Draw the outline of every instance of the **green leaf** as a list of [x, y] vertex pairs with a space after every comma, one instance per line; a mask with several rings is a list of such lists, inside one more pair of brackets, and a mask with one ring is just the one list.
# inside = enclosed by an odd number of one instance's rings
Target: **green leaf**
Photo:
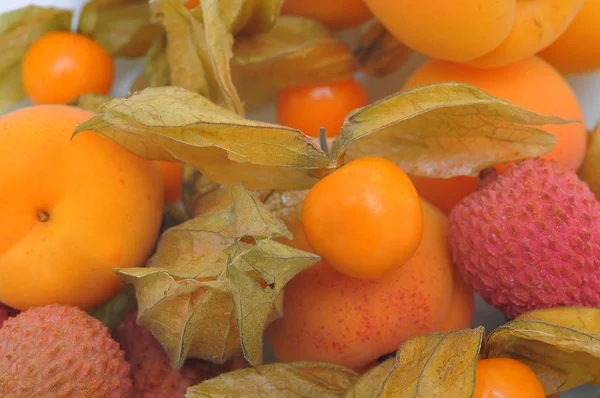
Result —
[[[134, 285], [138, 303], [139, 323], [147, 327], [166, 350], [174, 367], [180, 367], [187, 358], [198, 358], [221, 364], [242, 353], [251, 365], [262, 364], [262, 346], [264, 330], [281, 314], [281, 303], [285, 284], [294, 276], [318, 261], [319, 257], [278, 243], [271, 239], [290, 235], [283, 223], [270, 213], [256, 197], [239, 185], [229, 187], [213, 191], [200, 198], [199, 207], [203, 209], [198, 216], [168, 230], [160, 238], [156, 252], [144, 268], [117, 269], [117, 273], [123, 281]], [[249, 236], [256, 244], [246, 243]]]
[[122, 291], [101, 306], [89, 311], [89, 314], [100, 321], [112, 332], [120, 323], [123, 318], [132, 310], [136, 307], [135, 290], [130, 286], [126, 286]]
[[82, 10], [78, 28], [79, 32], [89, 36], [104, 48], [110, 54], [115, 57], [128, 57], [135, 58], [145, 55], [153, 41], [163, 33], [163, 27], [151, 21], [151, 15], [147, 0], [92, 0], [87, 2]]
[[537, 310], [521, 314], [516, 319], [501, 326], [491, 333], [488, 340], [487, 357], [509, 357], [522, 361], [534, 370], [542, 382], [547, 395], [556, 394], [587, 383], [600, 384], [600, 308], [559, 307], [557, 308]]
[[383, 27], [377, 20], [371, 23], [363, 34], [359, 37], [358, 42], [354, 51], [354, 55], [359, 60], [361, 72], [377, 77], [384, 77], [394, 72], [406, 62], [414, 52], [400, 42]]
[[587, 182], [591, 190], [595, 194], [597, 199], [600, 200], [600, 124], [598, 124], [589, 136], [589, 142], [587, 152], [583, 164], [581, 172], [581, 176], [585, 182]]
[[221, 16], [219, 0], [203, 0], [199, 3], [202, 10], [202, 21], [197, 20], [180, 0], [151, 0], [155, 16], [162, 24], [166, 31], [166, 51], [169, 63], [171, 84], [202, 94], [216, 103], [241, 115], [245, 113], [232, 79], [230, 68], [230, 60], [232, 56], [233, 38]]
[[200, 95], [177, 87], [147, 88], [127, 98], [111, 100], [99, 109], [99, 115], [78, 127], [75, 133], [90, 130], [117, 143], [142, 157], [153, 160], [177, 160], [195, 167], [216, 183], [223, 184], [242, 183], [249, 189], [306, 189], [313, 185], [319, 177], [331, 171], [334, 166], [311, 138], [296, 130], [272, 124], [245, 119], [216, 105]]
[[347, 161], [363, 156], [380, 156], [395, 162], [407, 173], [418, 176], [448, 178], [460, 175], [477, 175], [479, 171], [497, 164], [543, 155], [552, 149], [556, 140], [555, 136], [533, 126], [572, 123], [556, 116], [543, 116], [489, 95], [475, 87], [460, 83], [449, 82], [421, 86], [392, 95], [351, 113], [345, 120], [337, 147], [338, 162]]
[[298, 362], [294, 363], [277, 363], [239, 370], [223, 374], [187, 389], [186, 398], [260, 397], [295, 398], [301, 397], [312, 398], [330, 398], [341, 397], [359, 375], [355, 372], [338, 365], [313, 362]]
[[0, 52], [2, 56], [0, 60], [0, 91], [2, 95], [0, 99], [0, 111], [3, 111], [25, 99], [26, 95], [21, 84], [21, 66], [24, 55], [32, 44], [45, 34], [54, 31], [69, 30], [71, 23], [72, 11], [49, 7], [41, 7], [32, 5], [0, 15]]
[[280, 88], [301, 85], [324, 83], [351, 78], [359, 66], [348, 47], [337, 39], [326, 26], [314, 20], [295, 16], [282, 16], [276, 22], [272, 29], [262, 34], [251, 36], [241, 36], [236, 38], [233, 53], [232, 66], [235, 74], [248, 79], [252, 79], [259, 83]]

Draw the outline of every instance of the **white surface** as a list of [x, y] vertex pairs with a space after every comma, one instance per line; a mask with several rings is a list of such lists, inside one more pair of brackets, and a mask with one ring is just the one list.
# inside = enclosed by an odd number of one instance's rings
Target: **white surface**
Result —
[[[581, 102], [585, 117], [586, 126], [590, 129], [600, 120], [600, 72], [581, 76], [573, 76], [567, 78], [572, 85]], [[407, 75], [421, 62], [422, 58], [418, 56], [413, 58], [410, 62], [394, 74], [384, 79], [364, 78], [369, 93], [370, 99], [374, 100], [395, 92], [399, 89]], [[113, 95], [122, 96], [126, 95], [130, 86], [139, 72], [141, 65], [141, 61], [130, 61], [118, 60], [117, 65], [117, 70], [119, 77], [113, 88]], [[29, 4], [78, 9], [85, 3], [81, 0], [36, 0], [32, 1], [20, 0], [0, 0], [0, 13], [19, 8]], [[478, 299], [476, 303], [476, 313], [472, 326], [484, 325], [489, 332], [504, 321], [503, 315]], [[600, 398], [600, 389], [589, 386], [584, 387], [565, 393], [561, 394], [561, 398]], [[273, 121], [274, 111], [272, 105], [250, 115], [250, 118]]]

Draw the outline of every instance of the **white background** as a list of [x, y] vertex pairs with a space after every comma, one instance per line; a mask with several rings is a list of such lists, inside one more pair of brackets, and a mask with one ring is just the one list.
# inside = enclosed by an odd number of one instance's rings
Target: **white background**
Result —
[[[581, 76], [567, 76], [568, 79], [579, 98], [584, 112], [585, 122], [589, 129], [593, 128], [597, 122], [600, 122], [600, 72]], [[396, 73], [383, 79], [362, 78], [366, 83], [371, 101], [399, 90], [406, 76], [422, 61], [422, 57], [416, 56], [406, 65]], [[133, 81], [139, 72], [141, 65], [141, 61], [130, 61], [118, 60], [117, 65], [118, 78], [113, 88], [113, 95], [122, 96], [126, 95]], [[32, 4], [68, 8], [78, 11], [85, 0], [0, 0], [0, 13]], [[504, 320], [502, 315], [478, 299], [476, 305], [476, 314], [472, 325], [483, 325], [490, 331]], [[600, 398], [600, 388], [587, 386], [569, 392], [561, 394], [561, 398]], [[250, 118], [274, 121], [274, 110], [272, 105], [247, 116]]]

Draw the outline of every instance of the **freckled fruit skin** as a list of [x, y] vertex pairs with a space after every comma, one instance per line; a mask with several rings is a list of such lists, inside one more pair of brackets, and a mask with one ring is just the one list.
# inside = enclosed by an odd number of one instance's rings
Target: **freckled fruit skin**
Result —
[[308, 242], [321, 257], [339, 271], [354, 277], [372, 279], [381, 277], [406, 262], [417, 251], [423, 230], [423, 215], [419, 198], [408, 176], [395, 164], [385, 159], [373, 157], [364, 157], [352, 161], [321, 180], [310, 189], [303, 203], [302, 212], [302, 224]]
[[[267, 331], [268, 339], [278, 358], [283, 362], [304, 361], [321, 361], [337, 363], [362, 372], [381, 356], [398, 349], [401, 343], [416, 335], [438, 331], [442, 326], [449, 310], [452, 294], [452, 280], [453, 266], [444, 241], [448, 223], [446, 217], [429, 203], [422, 201], [424, 220], [423, 236], [417, 252], [402, 266], [392, 271], [383, 278], [375, 280], [357, 279], [340, 273], [322, 261], [298, 275], [287, 284], [284, 299], [284, 315], [273, 323]], [[298, 240], [300, 247], [306, 247], [303, 239], [298, 235]]]
[[462, 63], [468, 63], [474, 67], [491, 68], [509, 65], [533, 55], [549, 45], [564, 32], [583, 5], [584, 0], [527, 0], [430, 0], [424, 1], [402, 0], [365, 0], [366, 4], [386, 28], [401, 42], [417, 51], [433, 58]]
[[113, 61], [109, 54], [99, 45], [87, 36], [69, 32], [52, 32], [40, 38], [29, 48], [24, 57], [22, 68], [22, 81], [24, 89], [30, 100], [34, 104], [65, 104], [81, 95], [93, 93], [102, 94], [109, 94], [114, 80], [115, 70]]
[[472, 398], [490, 398], [494, 397], [519, 398], [546, 398], [543, 386], [536, 374], [528, 366], [521, 362], [510, 358], [491, 358], [479, 360], [476, 365], [476, 385]]
[[10, 228], [0, 227], [0, 300], [9, 306], [20, 310], [54, 303], [75, 305], [85, 309], [96, 307], [117, 293], [121, 284], [112, 269], [143, 266], [153, 248], [161, 222], [164, 196], [161, 178], [156, 165], [91, 132], [84, 132], [70, 139], [77, 125], [90, 119], [94, 114], [75, 107], [63, 105], [40, 105], [20, 109], [0, 117], [0, 225]]
[[460, 273], [459, 270], [454, 267], [453, 272], [453, 287], [450, 308], [443, 324], [439, 331], [444, 332], [452, 330], [462, 330], [470, 327], [473, 319], [474, 311], [474, 303], [475, 297], [473, 288], [465, 282]]

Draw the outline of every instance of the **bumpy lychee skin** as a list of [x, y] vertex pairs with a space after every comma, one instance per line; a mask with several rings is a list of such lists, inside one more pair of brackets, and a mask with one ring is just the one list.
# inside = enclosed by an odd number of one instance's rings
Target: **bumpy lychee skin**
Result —
[[234, 362], [222, 365], [216, 365], [208, 362], [197, 360], [188, 360], [182, 368], [178, 370], [173, 368], [165, 351], [148, 329], [136, 323], [137, 313], [132, 311], [122, 321], [114, 332], [115, 337], [126, 353], [126, 359], [131, 365], [132, 369], [131, 373], [134, 385], [134, 398], [161, 398], [166, 397], [173, 398], [184, 397], [188, 387], [198, 384], [203, 381], [239, 367], [245, 367], [245, 363]]
[[57, 305], [48, 305], [27, 310], [6, 321], [0, 331], [0, 397], [40, 398], [97, 397], [110, 398], [125, 398], [133, 396], [133, 389], [129, 374], [130, 366], [124, 359], [124, 353], [112, 338], [104, 325], [76, 307]]
[[485, 301], [503, 312], [511, 319], [524, 312], [536, 309], [563, 306], [600, 307], [600, 206], [587, 184], [581, 181], [573, 170], [553, 161], [538, 159], [529, 159], [517, 163], [476, 192], [468, 196], [454, 208], [449, 217], [450, 222], [447, 239], [452, 257], [464, 278]]

